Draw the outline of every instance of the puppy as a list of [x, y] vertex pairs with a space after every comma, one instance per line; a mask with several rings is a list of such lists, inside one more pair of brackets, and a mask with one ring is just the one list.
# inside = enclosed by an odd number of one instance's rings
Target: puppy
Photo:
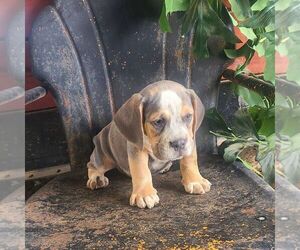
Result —
[[132, 178], [132, 193], [130, 199], [130, 205], [135, 205], [140, 208], [151, 208], [160, 202], [156, 190], [153, 186], [151, 173], [158, 172], [162, 172], [168, 170], [174, 160], [180, 160], [180, 169], [182, 177], [182, 183], [186, 192], [193, 194], [202, 194], [210, 190], [210, 182], [201, 176], [198, 168], [195, 138], [195, 134], [203, 119], [205, 111], [202, 102], [192, 89], [188, 89], [176, 82], [164, 80], [149, 85], [140, 92], [132, 96], [117, 112], [113, 118], [113, 121], [104, 128], [93, 140], [95, 148], [87, 165], [88, 169], [88, 175], [87, 188], [94, 189], [106, 187], [109, 183], [108, 179], [104, 174], [115, 167]]

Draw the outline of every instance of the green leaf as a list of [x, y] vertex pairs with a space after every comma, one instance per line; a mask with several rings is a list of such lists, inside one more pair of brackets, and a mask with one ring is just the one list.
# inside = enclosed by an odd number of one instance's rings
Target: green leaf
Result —
[[[277, 37], [279, 37], [279, 43], [276, 48], [281, 54], [286, 55], [287, 55], [288, 59], [287, 79], [291, 81], [293, 81], [299, 84], [300, 86], [300, 75], [299, 73], [300, 63], [299, 59], [300, 55], [300, 32], [298, 31], [299, 27], [300, 26], [293, 23], [294, 22], [287, 21], [283, 21], [283, 23], [292, 24], [286, 29], [279, 29], [276, 33]], [[292, 6], [288, 7], [284, 12], [288, 12], [290, 10]], [[300, 9], [300, 5], [298, 4], [296, 5], [297, 9]], [[290, 15], [292, 16], [296, 15], [295, 14], [295, 13]], [[296, 18], [292, 17], [292, 20]], [[289, 16], [287, 16], [288, 20]]]
[[[198, 13], [200, 13], [200, 15], [204, 15], [204, 17], [205, 23], [209, 25], [205, 28], [209, 36], [214, 35], [219, 36], [224, 38], [225, 42], [233, 44], [240, 42], [241, 42], [237, 36], [227, 27], [217, 14], [211, 7], [207, 2], [206, 0], [202, 0], [202, 2], [207, 3], [207, 10], [205, 14], [202, 9], [203, 8], [198, 8]], [[203, 25], [205, 24], [200, 24]]]
[[276, 92], [275, 101], [276, 112], [280, 110], [280, 108], [282, 108], [289, 109], [290, 107], [288, 101], [288, 99], [283, 95], [278, 92]]
[[244, 56], [246, 60], [245, 60], [244, 64], [239, 66], [236, 70], [236, 75], [237, 75], [243, 71], [250, 62], [255, 53], [255, 50], [253, 49], [257, 44], [259, 40], [257, 39], [253, 40], [255, 41], [249, 40], [240, 48], [238, 50], [226, 49], [224, 51], [227, 57], [232, 58], [241, 57], [239, 56]]
[[215, 133], [221, 133], [225, 135], [231, 135], [232, 133], [232, 132], [228, 127], [225, 121], [224, 120], [215, 108], [210, 108], [212, 109], [207, 110], [205, 115], [206, 121], [207, 119], [209, 129]]
[[268, 147], [272, 150], [274, 151], [275, 149], [276, 142], [276, 138], [277, 138], [275, 133], [271, 134], [271, 135], [267, 137]]
[[230, 18], [233, 25], [236, 26], [238, 25], [238, 23], [235, 18], [234, 18], [230, 12], [228, 12]]
[[226, 162], [231, 162], [235, 161], [238, 156], [245, 147], [246, 146], [242, 143], [238, 142], [230, 145], [224, 149], [224, 153], [223, 157]]
[[282, 56], [287, 56], [288, 52], [288, 50], [286, 46], [286, 43], [279, 43], [276, 47], [276, 51]]
[[239, 142], [235, 140], [234, 136], [231, 137], [233, 138], [227, 139], [220, 144], [217, 148], [218, 152], [219, 155], [223, 157], [224, 153], [226, 148], [232, 144], [237, 143], [235, 142]]
[[252, 11], [260, 11], [264, 9], [267, 5], [269, 0], [257, 0], [251, 7]]
[[288, 60], [289, 58], [287, 73], [287, 78], [288, 80], [298, 82], [296, 83], [300, 84], [300, 76], [299, 72], [300, 64], [299, 57], [300, 59], [300, 46], [299, 44], [295, 44], [295, 45], [289, 48], [288, 49]]
[[187, 32], [191, 31], [191, 30], [195, 24], [197, 20], [198, 16], [198, 1], [196, 0], [191, 0], [190, 4], [184, 16], [182, 26], [182, 31], [181, 29], [182, 34], [186, 34]]
[[296, 23], [295, 23], [289, 26], [288, 28], [289, 32], [295, 32], [300, 31], [300, 23], [298, 22]]
[[[280, 134], [281, 135], [292, 137], [300, 133], [299, 121], [300, 119], [300, 108], [296, 106], [297, 107], [292, 108], [288, 107], [281, 106], [283, 107], [277, 106], [276, 107], [276, 129]], [[276, 99], [278, 95], [279, 96], [280, 95], [276, 94]]]
[[270, 136], [270, 135], [275, 133], [275, 116], [273, 117], [267, 117], [264, 119], [262, 119], [262, 123], [260, 129], [259, 128], [258, 133], [259, 135]]
[[284, 172], [287, 177], [292, 183], [297, 184], [299, 183], [300, 177], [300, 151], [293, 151], [295, 152], [290, 152], [286, 158], [281, 161], [282, 167], [283, 165]]
[[252, 47], [251, 41], [247, 41], [241, 48], [237, 49], [225, 49], [224, 51], [227, 57], [231, 59], [232, 59], [243, 56], [247, 57], [249, 54], [254, 53], [254, 49]]
[[267, 137], [267, 142], [261, 142], [259, 145], [258, 150], [257, 159], [262, 167], [262, 170], [264, 178], [270, 185], [274, 185], [275, 177], [275, 140], [276, 136], [275, 133]]
[[257, 133], [255, 125], [250, 114], [247, 110], [248, 109], [240, 109], [235, 112], [234, 116], [231, 120], [230, 127], [234, 134], [239, 136], [247, 138], [251, 138], [254, 140], [255, 140], [259, 137]]
[[261, 34], [260, 35], [262, 39], [263, 40], [265, 40], [265, 39], [262, 38], [266, 38], [266, 40], [267, 41], [269, 41], [271, 43], [275, 43], [275, 32], [274, 30], [272, 31], [265, 32]]
[[[222, 2], [219, 0], [210, 0], [210, 4], [213, 9], [218, 15], [218, 16], [222, 17], [223, 11], [225, 9]], [[226, 13], [228, 13], [227, 10]]]
[[221, 37], [224, 41], [224, 44], [229, 43], [234, 44], [240, 41], [234, 34], [224, 23], [219, 17], [218, 15], [210, 5], [208, 1], [204, 0], [198, 0], [198, 4], [197, 8], [198, 12], [198, 16], [195, 29], [194, 50], [196, 54], [200, 57], [205, 58], [209, 56], [208, 45], [208, 39], [213, 36]]
[[164, 32], [171, 32], [171, 29], [167, 16], [165, 4], [163, 4], [162, 10], [159, 20], [160, 29]]
[[235, 89], [235, 93], [240, 97], [250, 106], [259, 105], [257, 106], [265, 107], [265, 104], [263, 99], [260, 95], [253, 91], [248, 89], [248, 88], [238, 85], [234, 85]]
[[285, 27], [293, 25], [291, 24], [295, 24], [299, 23], [300, 7], [300, 2], [296, 3], [297, 2], [293, 2], [288, 8], [282, 11], [278, 11], [276, 14], [276, 27], [280, 27], [283, 26]]
[[269, 42], [266, 49], [265, 53], [265, 57], [266, 61], [264, 72], [264, 79], [273, 83], [274, 85], [275, 83], [275, 44]]
[[270, 23], [274, 23], [275, 13], [275, 2], [271, 2], [268, 6], [261, 11], [257, 12], [252, 16], [239, 24], [239, 27], [244, 27], [256, 29], [259, 28], [264, 28], [270, 24]]
[[270, 108], [261, 107], [259, 106], [253, 106], [248, 109], [259, 135], [261, 136], [268, 137], [275, 133], [275, 110], [274, 106]]
[[264, 138], [264, 140], [259, 141], [259, 144], [257, 158], [258, 160], [264, 158], [269, 152], [270, 151], [274, 151], [275, 149], [275, 144], [276, 134], [274, 133], [269, 136]]
[[189, 5], [189, 0], [165, 0], [166, 15], [171, 14], [174, 12], [181, 11], [186, 11]]
[[257, 37], [253, 30], [254, 29], [249, 28], [241, 27], [239, 28], [242, 33], [249, 39], [251, 40], [255, 40]]
[[275, 9], [276, 7], [276, 11], [281, 11], [289, 7], [290, 5], [294, 0], [277, 0], [276, 2]]
[[300, 39], [300, 31], [296, 31], [292, 32], [289, 32], [289, 38], [294, 42], [298, 43], [299, 45]]
[[232, 11], [238, 20], [242, 21], [248, 18], [252, 15], [252, 12], [250, 6], [250, 2], [247, 0], [229, 0], [229, 3], [230, 1]]
[[299, 127], [298, 129], [298, 133], [291, 137], [286, 137], [284, 143], [281, 142], [280, 147], [281, 149], [279, 155], [279, 161], [280, 161], [283, 168], [283, 170], [285, 174], [292, 183], [297, 184], [299, 183], [300, 179], [300, 136]]
[[262, 166], [262, 170], [264, 178], [270, 185], [274, 185], [275, 177], [275, 151], [273, 150], [271, 150], [266, 153], [260, 158], [258, 160], [261, 166]]
[[208, 12], [209, 8], [208, 6], [208, 2], [203, 1], [201, 0], [198, 5], [197, 7], [198, 17], [198, 21], [197, 21], [195, 37], [194, 42], [194, 51], [198, 56], [202, 58], [206, 58], [209, 57], [209, 54], [207, 41], [209, 37], [208, 33], [207, 35], [206, 27], [204, 26], [208, 25], [205, 21], [205, 12]]
[[227, 125], [235, 136], [238, 137], [242, 138], [246, 138], [251, 141], [256, 141], [258, 137], [258, 135], [256, 131], [255, 125], [250, 114], [247, 109], [238, 109], [234, 114], [227, 122]]
[[[280, 149], [279, 160], [281, 160], [281, 161], [288, 157], [293, 152], [295, 152], [300, 151], [300, 136], [299, 127], [298, 130], [293, 136], [284, 136], [284, 140], [281, 140], [280, 143]], [[283, 137], [282, 133], [280, 136]]]
[[162, 11], [159, 20], [160, 27], [163, 32], [171, 32], [171, 28], [168, 20], [168, 16], [174, 12], [187, 10], [189, 4], [189, 0], [165, 0], [163, 4]]
[[255, 47], [255, 51], [257, 52], [259, 57], [261, 57], [265, 55], [265, 49], [263, 43], [258, 43]]
[[262, 123], [261, 116], [262, 113], [265, 113], [266, 108], [256, 105], [250, 107], [249, 106], [248, 111], [251, 116], [252, 120], [253, 120], [257, 131], [260, 129]]
[[291, 150], [294, 151], [299, 151], [300, 149], [300, 128], [298, 129], [299, 133], [295, 134], [297, 135], [292, 136], [291, 140], [292, 142]]

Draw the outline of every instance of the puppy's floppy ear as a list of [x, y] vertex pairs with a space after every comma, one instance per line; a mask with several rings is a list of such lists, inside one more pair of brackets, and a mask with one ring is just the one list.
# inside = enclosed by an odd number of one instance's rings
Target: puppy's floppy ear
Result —
[[143, 136], [144, 136], [143, 123], [143, 105], [142, 98], [143, 98], [141, 94], [137, 93], [132, 96], [126, 103], [122, 105], [120, 109], [115, 114], [113, 119], [120, 132], [125, 136], [127, 140], [137, 145], [139, 149], [142, 149], [144, 145]]
[[203, 120], [205, 112], [205, 110], [204, 106], [202, 102], [193, 89], [188, 89], [188, 92], [191, 98], [192, 103], [194, 111], [193, 127], [193, 131], [194, 135], [200, 126]]

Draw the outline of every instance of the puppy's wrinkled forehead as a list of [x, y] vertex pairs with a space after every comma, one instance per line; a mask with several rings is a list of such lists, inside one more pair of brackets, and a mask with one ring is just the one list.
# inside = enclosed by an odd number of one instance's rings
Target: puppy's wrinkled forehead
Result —
[[177, 91], [170, 89], [164, 89], [160, 90], [148, 97], [148, 100], [146, 101], [144, 113], [147, 119], [151, 114], [163, 111], [167, 111], [171, 116], [175, 115], [181, 112], [183, 106], [192, 106], [192, 104], [190, 98], [186, 92], [184, 91]]
[[180, 110], [182, 106], [182, 101], [180, 97], [179, 97], [177, 93], [171, 90], [165, 90], [159, 93], [159, 95], [158, 106], [162, 109], [168, 110], [172, 114], [174, 114]]

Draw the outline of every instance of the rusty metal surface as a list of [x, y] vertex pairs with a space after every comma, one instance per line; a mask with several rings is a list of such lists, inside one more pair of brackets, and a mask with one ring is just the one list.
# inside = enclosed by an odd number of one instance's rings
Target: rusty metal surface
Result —
[[[174, 32], [169, 34], [163, 34], [160, 30], [158, 24], [162, 1], [155, 0], [112, 0], [108, 1], [88, 0], [56, 0], [53, 5], [45, 8], [35, 22], [33, 26], [30, 38], [32, 64], [35, 75], [44, 82], [45, 88], [53, 93], [63, 121], [67, 139], [71, 164], [73, 167], [85, 165], [92, 150], [92, 137], [111, 120], [113, 114], [132, 94], [139, 91], [152, 82], [164, 79], [174, 80], [194, 89], [201, 98], [206, 108], [216, 106], [217, 94], [217, 84], [222, 74], [224, 65], [226, 61], [223, 55], [218, 54], [210, 59], [196, 60], [193, 55], [191, 46], [193, 35], [182, 36], [179, 32], [178, 21], [176, 16], [171, 20]], [[212, 152], [215, 144], [212, 136], [203, 125], [198, 137], [203, 143], [200, 151], [207, 152]]]
[[25, 103], [26, 105], [38, 100], [44, 97], [47, 93], [45, 89], [43, 87], [39, 86], [34, 88], [33, 88], [26, 91], [25, 96]]
[[274, 245], [274, 192], [259, 179], [255, 180], [244, 172], [233, 166], [224, 164], [223, 160], [216, 156], [206, 157], [202, 156], [200, 161], [203, 175], [213, 183], [210, 193], [200, 196], [186, 194], [180, 182], [180, 175], [178, 171], [169, 172], [163, 175], [157, 175], [152, 178], [160, 196], [160, 205], [150, 210], [142, 210], [129, 206], [128, 202], [131, 188], [131, 180], [118, 173], [110, 173], [110, 185], [105, 189], [94, 191], [89, 190], [85, 187], [86, 181], [86, 172], [74, 172], [58, 177], [51, 181], [28, 200], [26, 207], [26, 249], [172, 249], [271, 249]]

